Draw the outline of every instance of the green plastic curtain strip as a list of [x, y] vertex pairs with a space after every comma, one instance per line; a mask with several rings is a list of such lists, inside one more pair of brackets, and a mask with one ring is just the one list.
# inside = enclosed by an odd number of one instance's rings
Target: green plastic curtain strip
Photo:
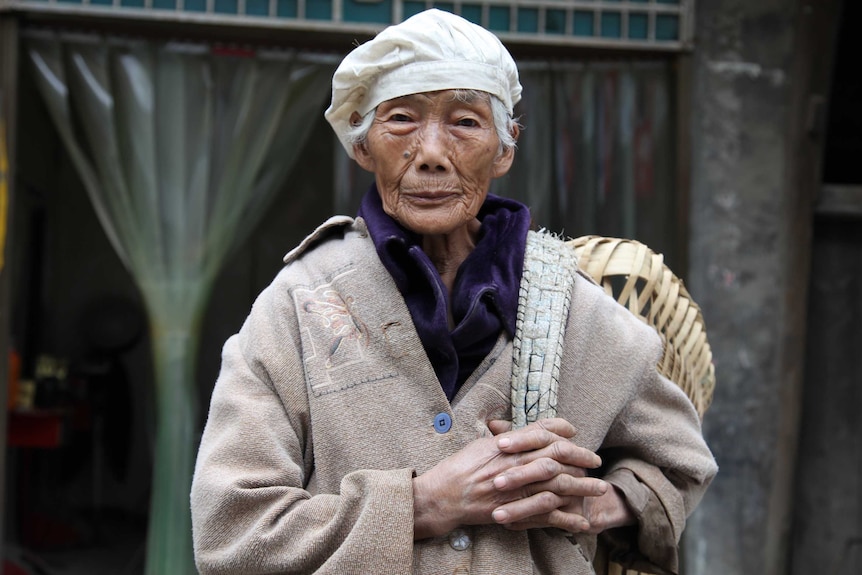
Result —
[[146, 563], [146, 575], [182, 575], [194, 573], [188, 498], [199, 432], [194, 373], [201, 318], [216, 275], [229, 254], [247, 237], [285, 181], [314, 124], [308, 118], [321, 113], [326, 102], [333, 64], [290, 52], [267, 52], [243, 58], [214, 55], [207, 45], [128, 41], [91, 36], [64, 37], [46, 35], [28, 38], [26, 49], [38, 86], [65, 147], [77, 169], [108, 238], [139, 287], [148, 311], [155, 365], [156, 407], [155, 451]]

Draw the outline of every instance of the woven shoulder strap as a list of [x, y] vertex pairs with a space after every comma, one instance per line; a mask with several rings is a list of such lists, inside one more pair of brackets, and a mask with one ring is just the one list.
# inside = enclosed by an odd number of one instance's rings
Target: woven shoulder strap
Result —
[[561, 355], [570, 303], [571, 290], [577, 268], [575, 252], [561, 240], [546, 232], [529, 231], [527, 239], [523, 274], [520, 282], [519, 299], [514, 346], [511, 398], [513, 428], [520, 428], [536, 420], [555, 416]]

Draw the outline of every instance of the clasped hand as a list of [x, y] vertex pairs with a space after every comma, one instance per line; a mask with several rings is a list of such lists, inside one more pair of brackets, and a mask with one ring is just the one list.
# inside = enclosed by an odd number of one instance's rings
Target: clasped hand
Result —
[[[622, 504], [622, 500], [609, 484], [600, 479], [587, 476], [587, 470], [599, 467], [602, 459], [593, 452], [572, 442], [576, 429], [566, 421], [558, 418], [538, 421], [518, 431], [510, 431], [511, 423], [502, 421], [491, 421], [488, 426], [495, 435], [477, 439], [414, 480], [414, 537], [418, 539], [447, 533], [459, 525], [501, 524], [511, 529], [553, 527], [572, 532], [597, 532], [606, 526], [590, 525], [591, 502], [607, 493], [617, 500], [611, 505]], [[594, 517], [605, 517], [607, 513], [601, 512]]]

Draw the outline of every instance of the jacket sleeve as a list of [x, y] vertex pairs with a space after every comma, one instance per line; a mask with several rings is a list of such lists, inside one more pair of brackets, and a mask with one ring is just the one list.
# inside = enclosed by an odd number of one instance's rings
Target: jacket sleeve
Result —
[[635, 396], [618, 417], [607, 438], [602, 453], [606, 463], [605, 479], [620, 489], [638, 521], [637, 528], [612, 530], [602, 536], [609, 549], [610, 558], [626, 567], [656, 573], [679, 573], [678, 546], [687, 518], [697, 505], [717, 471], [717, 466], [703, 438], [699, 420], [693, 406], [679, 387], [649, 366]]
[[209, 414], [198, 455], [191, 493], [195, 561], [201, 574], [310, 573], [409, 573], [412, 564], [413, 502], [411, 469], [355, 471], [342, 478], [339, 494], [312, 494], [307, 486], [313, 479], [314, 462], [305, 384], [290, 297], [271, 288], [263, 292], [240, 333], [230, 338], [223, 349], [222, 366], [212, 397]]

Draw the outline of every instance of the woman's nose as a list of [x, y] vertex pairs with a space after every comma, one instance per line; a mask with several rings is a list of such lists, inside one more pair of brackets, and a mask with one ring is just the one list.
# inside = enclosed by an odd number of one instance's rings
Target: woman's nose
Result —
[[415, 161], [420, 171], [444, 172], [449, 170], [450, 166], [449, 159], [449, 147], [444, 130], [438, 125], [434, 123], [430, 123], [423, 127], [419, 142]]

